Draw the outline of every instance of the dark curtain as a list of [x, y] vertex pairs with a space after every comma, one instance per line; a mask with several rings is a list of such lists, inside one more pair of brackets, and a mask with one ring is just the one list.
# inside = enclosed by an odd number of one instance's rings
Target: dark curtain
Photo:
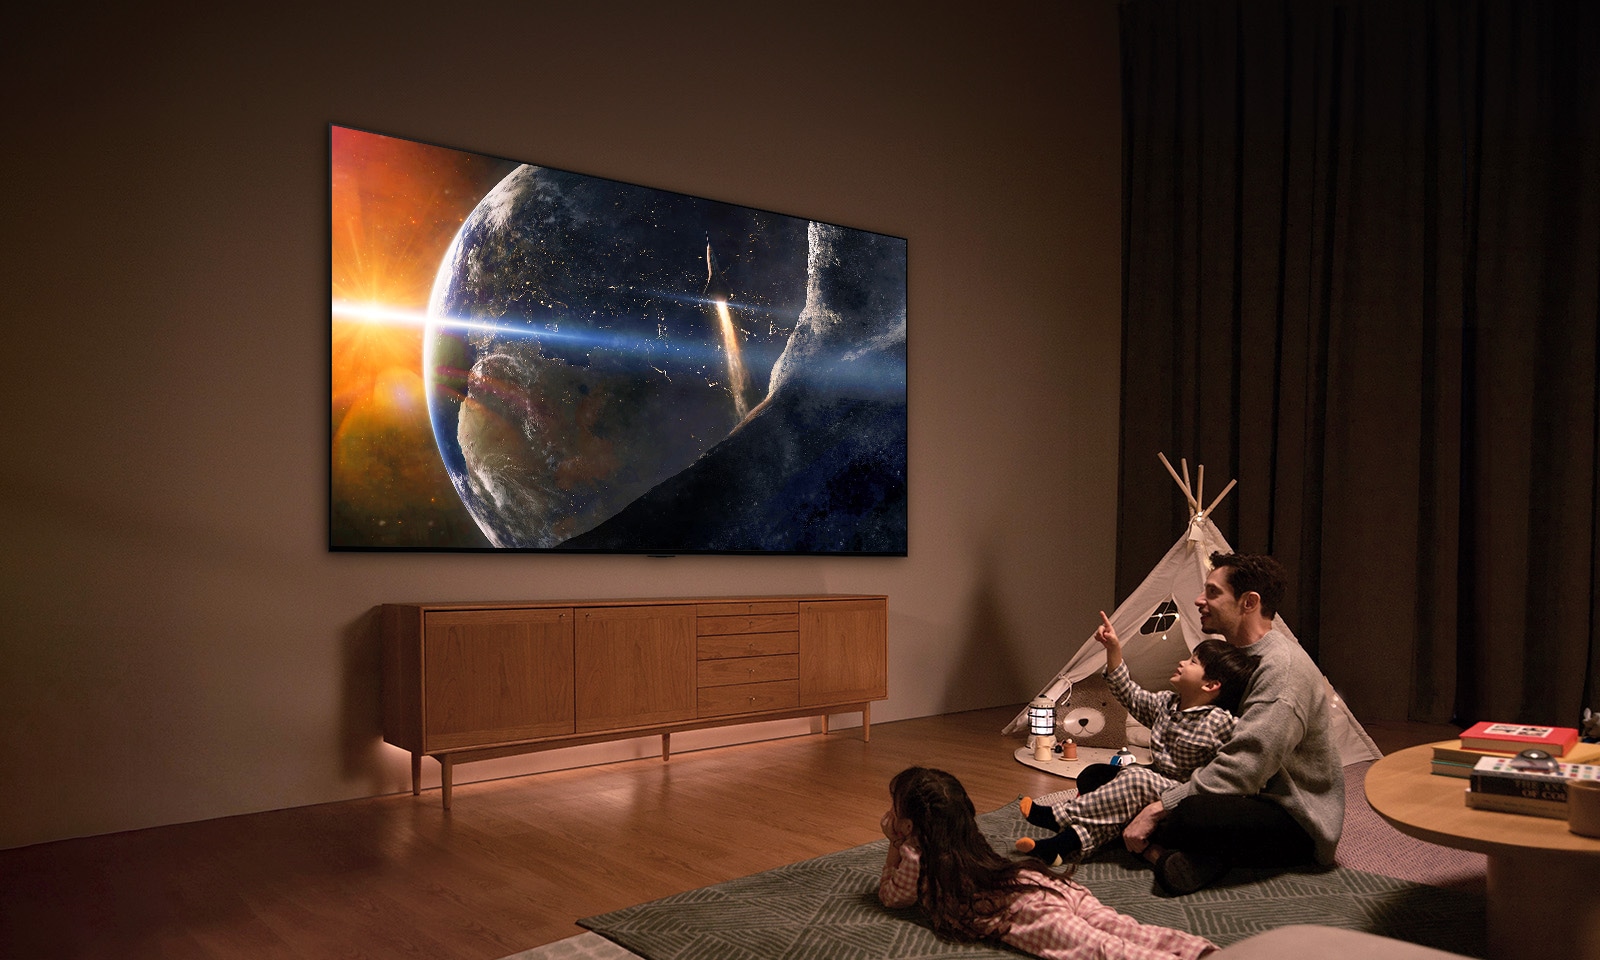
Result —
[[1276, 554], [1292, 575], [1285, 617], [1359, 717], [1467, 722], [1483, 719], [1575, 725], [1583, 705], [1600, 706], [1596, 603], [1600, 545], [1597, 336], [1600, 304], [1600, 4], [1584, 2], [1214, 2], [1210, 0], [1126, 0], [1121, 7], [1124, 111], [1124, 332], [1117, 592], [1131, 591], [1184, 527], [1187, 512], [1156, 452], [1207, 466], [1207, 501], [1232, 477], [1239, 481], [1214, 518], [1237, 550]]

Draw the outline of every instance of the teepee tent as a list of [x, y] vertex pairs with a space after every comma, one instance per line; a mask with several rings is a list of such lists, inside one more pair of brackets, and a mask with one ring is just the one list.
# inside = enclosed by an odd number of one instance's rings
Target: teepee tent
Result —
[[[1177, 661], [1205, 639], [1193, 600], [1203, 591], [1212, 552], [1233, 552], [1210, 515], [1235, 484], [1232, 480], [1208, 506], [1203, 507], [1204, 467], [1199, 468], [1197, 488], [1190, 488], [1186, 460], [1181, 478], [1163, 454], [1159, 456], [1189, 503], [1191, 517], [1186, 531], [1145, 579], [1109, 617], [1123, 643], [1124, 657], [1133, 679], [1148, 690], [1170, 690], [1168, 680]], [[1130, 741], [1148, 743], [1148, 733], [1112, 701], [1110, 710], [1096, 709], [1108, 705], [1096, 685], [1103, 688], [1104, 649], [1091, 635], [1039, 695], [1065, 708], [1065, 721], [1094, 715], [1096, 725], [1088, 731], [1098, 736], [1079, 737], [1080, 742], [1117, 746]], [[1331, 734], [1345, 764], [1380, 758], [1381, 752], [1330, 685]], [[1028, 729], [1026, 708], [1002, 732], [1008, 734]], [[1298, 644], [1298, 640], [1280, 616], [1274, 619], [1275, 628]], [[1117, 724], [1127, 722], [1126, 732]]]

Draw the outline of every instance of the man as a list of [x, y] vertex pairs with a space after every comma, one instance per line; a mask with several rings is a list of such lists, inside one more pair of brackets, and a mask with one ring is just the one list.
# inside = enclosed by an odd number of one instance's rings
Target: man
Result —
[[1128, 848], [1154, 862], [1158, 883], [1171, 894], [1186, 894], [1207, 886], [1232, 866], [1331, 865], [1343, 825], [1344, 785], [1339, 753], [1331, 738], [1327, 684], [1317, 666], [1297, 643], [1272, 627], [1287, 582], [1281, 565], [1267, 556], [1215, 553], [1203, 593], [1195, 599], [1203, 630], [1261, 658], [1245, 691], [1233, 735], [1211, 761], [1142, 810], [1122, 832]]

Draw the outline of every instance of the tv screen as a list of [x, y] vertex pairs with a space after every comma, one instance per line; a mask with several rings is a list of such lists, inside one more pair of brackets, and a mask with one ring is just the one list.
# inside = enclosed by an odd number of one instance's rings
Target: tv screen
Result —
[[888, 555], [907, 553], [907, 243], [898, 237], [336, 125], [330, 126], [331, 420], [329, 543], [333, 550], [391, 550]]

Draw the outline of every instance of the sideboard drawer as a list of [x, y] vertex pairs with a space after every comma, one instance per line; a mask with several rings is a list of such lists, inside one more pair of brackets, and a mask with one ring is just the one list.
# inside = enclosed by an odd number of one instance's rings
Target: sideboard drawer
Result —
[[791, 600], [755, 600], [730, 602], [700, 603], [696, 605], [696, 615], [701, 618], [763, 614], [798, 614], [799, 601]]
[[794, 632], [746, 634], [719, 636], [701, 636], [697, 638], [697, 658], [702, 661], [729, 658], [759, 657], [798, 654], [800, 650], [799, 633]]
[[751, 634], [794, 631], [799, 630], [799, 615], [797, 611], [785, 613], [762, 613], [734, 616], [701, 616], [697, 617], [697, 632], [700, 637], [733, 634]]
[[748, 657], [700, 661], [698, 667], [698, 684], [699, 688], [744, 683], [756, 683], [780, 680], [799, 680], [799, 655], [782, 656]]
[[799, 702], [799, 684], [798, 679], [757, 683], [746, 683], [723, 686], [703, 687], [698, 690], [698, 714], [700, 718], [798, 708]]

